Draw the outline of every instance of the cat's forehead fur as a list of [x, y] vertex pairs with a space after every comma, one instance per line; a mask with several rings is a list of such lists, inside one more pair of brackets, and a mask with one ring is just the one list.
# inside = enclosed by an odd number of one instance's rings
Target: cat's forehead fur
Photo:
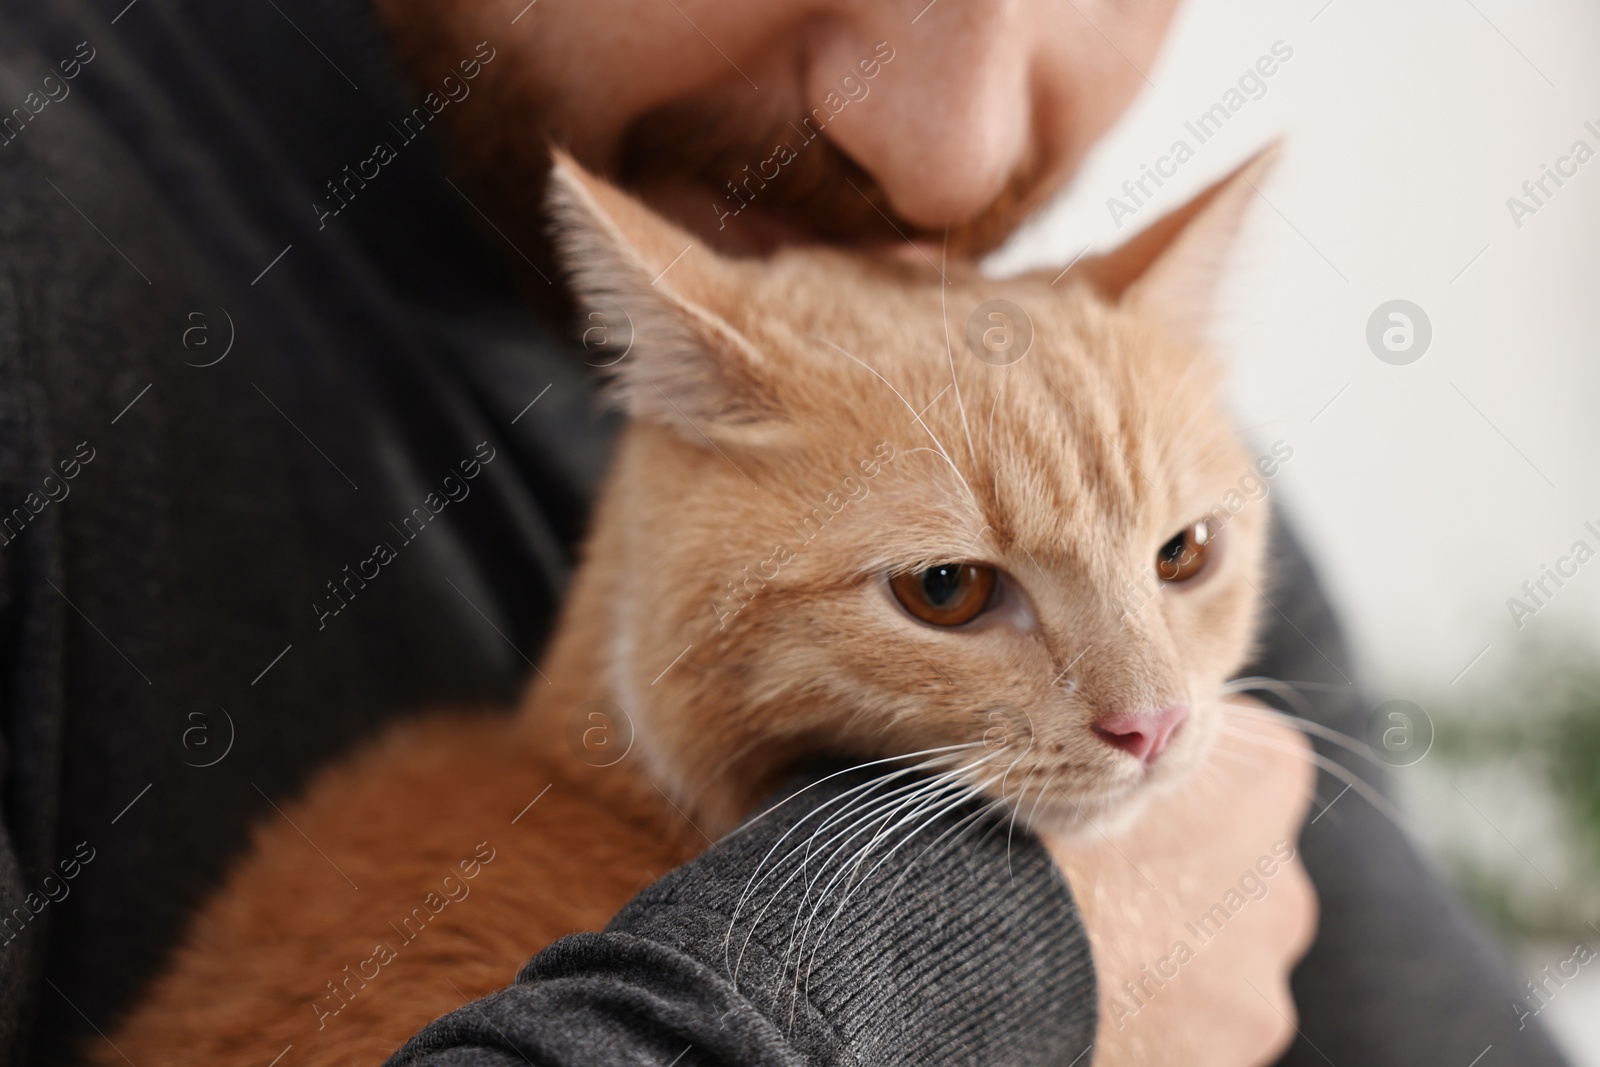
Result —
[[[1216, 408], [1217, 367], [1193, 346], [1174, 341], [1074, 278], [1053, 286], [1046, 278], [986, 279], [968, 267], [945, 267], [942, 295], [939, 270], [931, 265], [867, 259], [824, 250], [801, 250], [762, 263], [718, 264], [701, 284], [699, 295], [751, 343], [764, 389], [771, 390], [783, 427], [749, 457], [796, 492], [809, 482], [823, 487], [876, 442], [889, 441], [900, 454], [915, 451], [916, 486], [892, 477], [873, 487], [889, 496], [923, 494], [895, 534], [900, 566], [951, 559], [951, 549], [979, 538], [1100, 564], [1108, 544], [1145, 535], [1152, 521], [1161, 531], [1212, 504], [1243, 463], [1237, 443]], [[1005, 366], [982, 361], [967, 343], [967, 318], [995, 298], [1009, 301], [1025, 315], [1033, 337], [1026, 355]], [[927, 555], [905, 553], [910, 539], [924, 540]]]
[[[1094, 515], [1099, 534], [1131, 534], [1146, 513], [1168, 524], [1183, 507], [1199, 507], [1239, 455], [1230, 430], [1215, 408], [1217, 372], [1192, 343], [1197, 315], [1208, 316], [1210, 278], [1238, 223], [1242, 174], [1215, 187], [1135, 240], [1188, 246], [1186, 256], [1146, 255], [1137, 270], [1161, 276], [1163, 261], [1184, 258], [1190, 280], [1141, 279], [1162, 290], [1154, 299], [1113, 301], [1100, 296], [1088, 268], [1053, 278], [985, 279], [968, 265], [878, 259], [815, 248], [786, 251], [768, 260], [725, 260], [622, 193], [561, 159], [552, 182], [557, 230], [581, 297], [615, 301], [631, 318], [636, 351], [613, 369], [625, 403], [635, 417], [675, 423], [690, 443], [752, 454], [784, 482], [826, 476], [826, 457], [854, 437], [936, 449], [961, 485], [969, 519], [1037, 544], [1032, 525]], [[999, 296], [1021, 309], [1034, 337], [1026, 355], [1007, 366], [992, 366], [967, 347], [967, 322], [983, 303]], [[1259, 172], [1271, 159], [1264, 155], [1244, 168]]]

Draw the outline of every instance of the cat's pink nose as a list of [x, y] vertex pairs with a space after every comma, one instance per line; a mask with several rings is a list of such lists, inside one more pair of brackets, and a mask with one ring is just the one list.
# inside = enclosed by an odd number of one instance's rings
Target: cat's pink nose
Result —
[[1112, 746], [1127, 752], [1147, 764], [1153, 764], [1162, 753], [1173, 735], [1190, 714], [1186, 704], [1175, 704], [1159, 710], [1110, 716], [1099, 720], [1092, 727], [1095, 733]]

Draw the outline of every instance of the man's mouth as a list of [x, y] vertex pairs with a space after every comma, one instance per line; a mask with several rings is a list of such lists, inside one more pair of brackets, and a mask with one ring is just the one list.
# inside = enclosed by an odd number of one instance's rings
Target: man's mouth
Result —
[[722, 199], [705, 183], [688, 177], [671, 176], [635, 183], [634, 192], [655, 210], [684, 228], [716, 250], [730, 256], [764, 256], [786, 245], [816, 243], [820, 238], [813, 232], [758, 203], [748, 203], [737, 209], [721, 207]]

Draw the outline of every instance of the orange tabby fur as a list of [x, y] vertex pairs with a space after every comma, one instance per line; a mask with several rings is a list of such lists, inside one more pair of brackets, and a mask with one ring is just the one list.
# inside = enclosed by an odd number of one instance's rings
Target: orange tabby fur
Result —
[[[632, 351], [615, 366], [618, 394], [631, 412], [555, 642], [516, 715], [441, 715], [401, 725], [259, 826], [252, 851], [203, 910], [171, 963], [94, 1062], [267, 1062], [291, 1045], [283, 1065], [376, 1062], [434, 1017], [508, 983], [525, 960], [563, 933], [600, 928], [632, 894], [733, 826], [800, 760], [820, 751], [861, 760], [989, 739], [972, 757], [972, 785], [1056, 832], [1073, 832], [1086, 816], [1124, 818], [1148, 789], [1179, 779], [1202, 757], [1216, 724], [1215, 692], [1249, 652], [1265, 516], [1251, 508], [1228, 520], [1215, 573], [1196, 587], [1130, 601], [1126, 590], [1149, 575], [1157, 547], [1216, 504], [1249, 464], [1214, 398], [1216, 373], [1195, 346], [1211, 279], [1244, 209], [1243, 179], [1220, 184], [1146, 238], [1051, 285], [1047, 277], [993, 281], [956, 266], [942, 288], [930, 267], [806, 249], [757, 263], [720, 260], [620, 193], [562, 162], [552, 185], [578, 294], [621, 303], [637, 330]], [[972, 559], [1010, 575], [1009, 615], [939, 632], [897, 611], [882, 575]], [[1151, 771], [1090, 733], [1096, 716], [1189, 700], [1196, 713]], [[1031, 353], [1004, 369], [976, 360], [963, 341], [968, 311], [999, 296], [1026, 308], [1035, 329]], [[593, 698], [615, 701], [634, 723], [633, 750], [613, 767], [590, 767], [568, 740], [574, 710]], [[469, 880], [460, 864], [493, 852]]]

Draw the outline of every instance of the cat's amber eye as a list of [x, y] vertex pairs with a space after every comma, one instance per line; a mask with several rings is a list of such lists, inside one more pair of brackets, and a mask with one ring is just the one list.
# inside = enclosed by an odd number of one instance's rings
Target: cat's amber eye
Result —
[[974, 619], [988, 607], [993, 597], [997, 582], [997, 573], [994, 568], [978, 564], [959, 563], [938, 565], [921, 571], [895, 576], [889, 582], [897, 600], [913, 617], [932, 625], [946, 627], [958, 626]]
[[1203, 519], [1187, 527], [1161, 546], [1158, 552], [1156, 568], [1161, 580], [1173, 583], [1180, 583], [1194, 579], [1204, 572], [1210, 560], [1215, 539], [1209, 523]]

